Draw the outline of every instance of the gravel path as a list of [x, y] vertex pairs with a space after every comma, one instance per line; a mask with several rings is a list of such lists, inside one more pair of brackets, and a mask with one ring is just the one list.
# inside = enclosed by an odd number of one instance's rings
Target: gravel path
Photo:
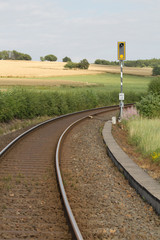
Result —
[[105, 145], [104, 145], [101, 133], [105, 120], [109, 119], [108, 115], [103, 114], [103, 115], [86, 120], [72, 130], [66, 138], [61, 157], [61, 166], [64, 178], [64, 182], [72, 208], [83, 236], [85, 240], [98, 239], [112, 239], [117, 240], [121, 239], [134, 240], [148, 239], [149, 240], [156, 240], [160, 239], [160, 219], [149, 205], [142, 200], [137, 194], [134, 189], [129, 186], [127, 181], [121, 173], [117, 169], [107, 155]]

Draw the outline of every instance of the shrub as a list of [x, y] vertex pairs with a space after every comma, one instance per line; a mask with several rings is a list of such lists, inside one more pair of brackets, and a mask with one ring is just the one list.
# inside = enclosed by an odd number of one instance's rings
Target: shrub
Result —
[[74, 68], [78, 68], [78, 64], [77, 63], [69, 62], [63, 67], [65, 68], [69, 68], [70, 69]]
[[87, 59], [82, 59], [84, 60], [80, 61], [79, 65], [78, 63], [78, 68], [83, 69], [88, 69], [89, 67], [89, 61], [88, 63]]
[[57, 61], [57, 57], [55, 55], [49, 54], [51, 55], [47, 55], [43, 58], [47, 61]]
[[148, 90], [148, 92], [155, 93], [155, 94], [159, 94], [160, 96], [160, 77], [158, 77], [154, 79], [149, 83]]
[[147, 97], [142, 97], [141, 101], [137, 103], [136, 102], [136, 106], [139, 111], [140, 115], [145, 116], [143, 117], [151, 118], [160, 117], [160, 95], [155, 94], [151, 94], [151, 93], [146, 96]]
[[41, 56], [40, 59], [41, 61], [45, 61], [45, 58]]
[[95, 59], [95, 64], [109, 65], [111, 65], [111, 62], [103, 59], [97, 59], [96, 61]]
[[71, 68], [69, 69], [75, 68], [84, 69], [88, 69], [89, 65], [88, 61], [86, 60], [88, 59], [84, 59], [78, 63], [69, 62], [63, 67], [67, 68]]
[[44, 116], [46, 115], [51, 116], [65, 114], [70, 112], [74, 112], [82, 110], [105, 106], [109, 105], [118, 104], [119, 102], [118, 96], [118, 92], [110, 92], [106, 93], [105, 90], [97, 91], [97, 89], [84, 88], [72, 92], [68, 91], [64, 92], [27, 90], [23, 88], [17, 89], [13, 89], [15, 90], [4, 92], [0, 92], [0, 122], [7, 122], [15, 118], [20, 119], [30, 119], [39, 116]]
[[153, 76], [160, 75], [160, 66], [154, 66], [152, 72], [152, 74]]
[[66, 57], [62, 59], [64, 63], [65, 62], [71, 62], [71, 58], [70, 58], [66, 56]]

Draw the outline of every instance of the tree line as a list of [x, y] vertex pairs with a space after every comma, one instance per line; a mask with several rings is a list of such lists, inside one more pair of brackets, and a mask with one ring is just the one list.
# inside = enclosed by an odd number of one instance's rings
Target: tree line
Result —
[[[152, 75], [160, 75], [160, 59], [152, 58], [154, 59], [138, 60], [129, 60], [125, 61], [125, 66], [128, 67], [151, 67], [153, 68]], [[7, 50], [4, 50], [0, 52], [0, 60], [32, 60], [31, 56], [28, 54], [19, 52], [15, 50], [11, 51]], [[86, 58], [82, 60], [78, 63], [76, 63], [72, 62], [71, 58], [70, 58], [66, 56], [66, 57], [63, 58], [62, 61], [68, 63], [63, 67], [72, 69], [73, 68], [88, 69], [89, 65], [89, 63]], [[96, 59], [94, 63], [96, 64], [107, 65], [119, 65], [119, 61], [110, 61], [103, 59]], [[52, 54], [48, 54], [47, 56], [41, 57], [40, 58], [41, 61], [57, 61], [57, 57], [56, 56]]]
[[[125, 66], [130, 67], [154, 67], [160, 65], [160, 59], [152, 58], [154, 59], [138, 60], [129, 60], [125, 61]], [[110, 61], [102, 59], [98, 59], [93, 63], [97, 64], [106, 65], [119, 65], [119, 61]]]
[[[125, 61], [125, 64], [123, 64], [127, 67], [149, 67], [153, 68], [152, 73], [153, 76], [160, 75], [160, 59], [152, 58], [154, 59], [138, 60], [129, 60]], [[97, 64], [106, 65], [119, 65], [119, 61], [110, 61], [102, 59], [98, 59], [93, 63]]]
[[21, 53], [15, 50], [11, 51], [4, 50], [0, 52], [0, 60], [32, 60], [31, 56], [27, 54], [23, 53]]

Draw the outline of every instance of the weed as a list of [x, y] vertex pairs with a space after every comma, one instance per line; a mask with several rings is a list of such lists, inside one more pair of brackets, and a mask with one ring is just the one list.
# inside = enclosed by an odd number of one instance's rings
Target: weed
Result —
[[22, 173], [18, 173], [16, 177], [19, 178], [24, 178], [24, 175]]
[[8, 209], [7, 208], [7, 207], [4, 203], [2, 206], [3, 211], [4, 210]]
[[4, 188], [8, 191], [12, 189], [10, 188], [12, 188], [10, 184], [9, 183], [4, 186]]
[[3, 180], [5, 182], [10, 182], [12, 180], [12, 176], [10, 175], [3, 177], [2, 181]]
[[20, 179], [16, 179], [16, 184], [20, 184], [21, 182], [21, 180]]

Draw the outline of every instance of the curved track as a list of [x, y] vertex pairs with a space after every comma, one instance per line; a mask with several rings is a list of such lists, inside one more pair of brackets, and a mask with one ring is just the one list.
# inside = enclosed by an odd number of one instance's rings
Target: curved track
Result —
[[60, 196], [54, 164], [55, 154], [58, 140], [65, 129], [74, 122], [84, 117], [104, 111], [110, 111], [118, 109], [118, 106], [101, 109], [96, 109], [60, 117], [41, 124], [16, 139], [16, 143], [13, 142], [0, 153], [1, 157], [0, 162], [0, 171], [1, 211], [0, 220], [1, 224], [0, 231], [0, 239], [68, 239], [72, 239], [72, 235], [68, 226], [68, 223], [64, 214], [63, 205], [60, 200], [61, 196]]

